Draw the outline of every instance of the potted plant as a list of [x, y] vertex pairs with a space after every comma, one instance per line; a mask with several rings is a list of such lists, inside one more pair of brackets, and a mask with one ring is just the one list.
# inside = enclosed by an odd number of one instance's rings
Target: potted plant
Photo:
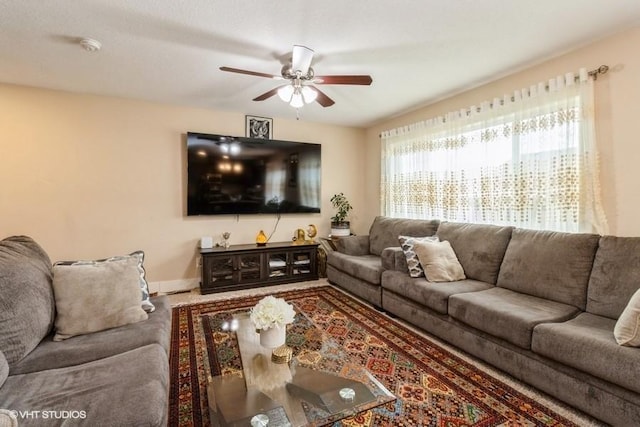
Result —
[[331, 217], [331, 237], [350, 236], [350, 223], [347, 219], [348, 214], [353, 208], [344, 194], [342, 192], [332, 196], [330, 200], [334, 209], [336, 209], [336, 214]]

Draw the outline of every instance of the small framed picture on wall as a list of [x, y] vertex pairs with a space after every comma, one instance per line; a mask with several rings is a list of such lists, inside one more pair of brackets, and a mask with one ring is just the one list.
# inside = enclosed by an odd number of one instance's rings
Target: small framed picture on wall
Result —
[[246, 129], [245, 136], [247, 137], [261, 139], [273, 139], [273, 118], [260, 117], [256, 116], [246, 115], [245, 118]]

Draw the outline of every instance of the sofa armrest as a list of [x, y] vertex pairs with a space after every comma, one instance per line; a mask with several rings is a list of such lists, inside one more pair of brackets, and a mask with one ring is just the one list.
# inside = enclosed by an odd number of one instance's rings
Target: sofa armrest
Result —
[[381, 256], [382, 262], [382, 266], [384, 270], [393, 270], [408, 273], [408, 267], [405, 254], [401, 247], [389, 247], [384, 249], [383, 250]]
[[369, 235], [359, 235], [357, 236], [348, 236], [337, 239], [335, 241], [336, 250], [344, 254], [357, 256], [366, 255], [370, 254], [369, 245]]

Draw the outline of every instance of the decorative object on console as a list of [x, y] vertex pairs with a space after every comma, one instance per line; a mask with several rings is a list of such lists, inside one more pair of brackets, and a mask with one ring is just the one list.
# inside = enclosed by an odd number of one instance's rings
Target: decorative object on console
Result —
[[[314, 238], [317, 234], [317, 230], [315, 225], [310, 224], [308, 229], [306, 230], [300, 228], [296, 229], [295, 235], [292, 240], [294, 245], [315, 244]], [[308, 234], [308, 239], [306, 238]]]
[[260, 334], [260, 342], [262, 346], [269, 348], [276, 348], [285, 344], [286, 340], [286, 325], [294, 322], [295, 312], [292, 305], [287, 303], [284, 299], [269, 295], [260, 300], [250, 311], [250, 318], [256, 329]]
[[344, 194], [342, 192], [332, 196], [330, 200], [332, 205], [336, 210], [336, 214], [331, 219], [331, 236], [350, 236], [350, 222], [346, 219], [349, 213], [353, 208]]
[[313, 224], [309, 224], [308, 226], [307, 233], [310, 243], [315, 243], [315, 241], [314, 239], [317, 235], [317, 227]]
[[273, 139], [273, 119], [269, 118], [247, 115], [245, 117], [245, 125], [246, 127], [245, 136], [250, 138], [263, 139]]
[[259, 246], [266, 246], [268, 239], [266, 235], [263, 230], [260, 230], [256, 237], [256, 245]]
[[230, 232], [224, 232], [223, 234], [222, 232], [223, 241], [223, 245], [225, 249], [228, 249], [230, 246], [229, 240], [230, 236]]
[[306, 237], [305, 230], [298, 228], [296, 231], [294, 236], [292, 240], [294, 245], [300, 245], [305, 244]]

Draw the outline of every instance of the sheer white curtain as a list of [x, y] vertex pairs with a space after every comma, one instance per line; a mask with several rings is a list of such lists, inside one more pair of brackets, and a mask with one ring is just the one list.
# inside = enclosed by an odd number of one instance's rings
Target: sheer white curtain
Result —
[[511, 97], [506, 97], [406, 127], [387, 131], [382, 134], [381, 207], [383, 215], [412, 218], [435, 218], [452, 221], [508, 224], [526, 228], [607, 233], [607, 225], [600, 199], [599, 174], [594, 119], [593, 81], [585, 70], [581, 70], [578, 79], [571, 73], [517, 92]]

